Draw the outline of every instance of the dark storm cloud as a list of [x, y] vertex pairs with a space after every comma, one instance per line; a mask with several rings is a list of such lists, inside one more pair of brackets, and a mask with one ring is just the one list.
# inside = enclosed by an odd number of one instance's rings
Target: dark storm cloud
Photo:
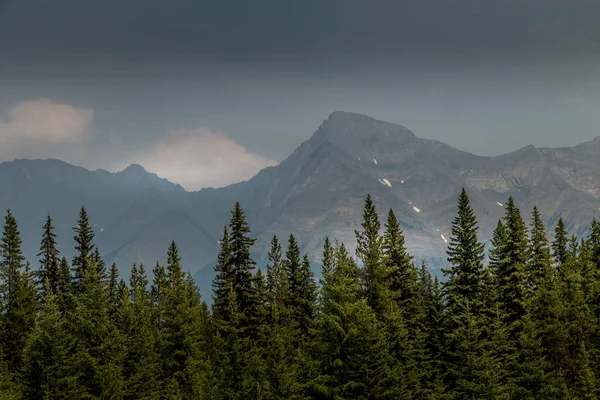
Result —
[[342, 0], [213, 0], [109, 0], [97, 1], [75, 0], [4, 0], [0, 5], [0, 45], [6, 54], [32, 60], [44, 56], [47, 61], [58, 62], [75, 59], [93, 61], [109, 55], [132, 61], [173, 61], [172, 57], [193, 59], [216, 65], [224, 63], [270, 64], [303, 61], [309, 64], [360, 56], [369, 56], [394, 61], [417, 56], [436, 57], [448, 61], [454, 57], [561, 57], [570, 54], [596, 54], [600, 48], [600, 25], [596, 22], [600, 11], [600, 2], [591, 0]]

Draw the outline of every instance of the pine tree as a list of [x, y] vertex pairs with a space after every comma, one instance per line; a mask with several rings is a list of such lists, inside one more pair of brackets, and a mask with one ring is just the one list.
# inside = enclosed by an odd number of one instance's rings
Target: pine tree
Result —
[[506, 247], [507, 237], [506, 229], [504, 225], [501, 220], [499, 220], [493, 232], [491, 242], [491, 248], [489, 252], [489, 269], [497, 276], [504, 263], [506, 263], [506, 253], [505, 249]]
[[530, 233], [530, 259], [528, 264], [527, 273], [528, 288], [531, 292], [535, 290], [545, 278], [551, 267], [551, 259], [549, 246], [546, 234], [546, 228], [541, 219], [541, 215], [536, 205], [534, 206], [532, 216], [532, 221]]
[[478, 229], [477, 220], [464, 187], [459, 197], [458, 206], [458, 214], [453, 220], [447, 253], [451, 269], [443, 271], [450, 277], [445, 287], [448, 304], [451, 309], [455, 300], [469, 302], [468, 307], [476, 313], [482, 302], [483, 284], [482, 278], [483, 274], [484, 245], [478, 241], [477, 233]]
[[80, 284], [83, 278], [85, 272], [93, 262], [93, 254], [94, 246], [93, 242], [94, 236], [93, 230], [90, 224], [85, 208], [82, 206], [80, 210], [79, 217], [77, 224], [73, 229], [76, 234], [74, 238], [76, 244], [75, 249], [77, 253], [73, 260], [73, 270], [74, 272], [73, 283], [75, 291], [80, 291]]
[[304, 390], [308, 398], [355, 398], [359, 399], [376, 398], [401, 398], [391, 383], [390, 358], [384, 332], [374, 313], [361, 296], [360, 271], [343, 246], [338, 245], [336, 252], [336, 266], [331, 274], [323, 270], [323, 284], [321, 294], [321, 311], [316, 322], [316, 336], [309, 351], [316, 365], [313, 375], [309, 377]]
[[[507, 202], [505, 219], [506, 239], [503, 248], [504, 255], [496, 272], [499, 300], [505, 308], [506, 312], [507, 322], [512, 323], [519, 321], [525, 313], [526, 285], [526, 269], [529, 258], [529, 250], [526, 226], [522, 218], [519, 210], [514, 203], [511, 196]], [[519, 328], [517, 323], [513, 328]]]
[[274, 235], [271, 241], [270, 249], [268, 253], [268, 257], [269, 263], [267, 267], [266, 287], [268, 295], [267, 300], [270, 316], [270, 323], [273, 325], [284, 325], [287, 321], [285, 303], [288, 290], [288, 279], [285, 270], [284, 263], [282, 257], [282, 250], [276, 235]]
[[122, 294], [117, 311], [117, 324], [125, 342], [125, 353], [123, 360], [124, 394], [125, 398], [160, 399], [160, 384], [159, 380], [161, 373], [160, 357], [157, 347], [157, 335], [156, 328], [152, 323], [152, 313], [150, 296], [146, 288], [148, 281], [143, 265], [138, 268], [134, 265], [130, 280], [131, 292], [126, 288]]
[[236, 292], [236, 298], [239, 304], [239, 309], [243, 317], [252, 306], [255, 300], [255, 296], [253, 292], [253, 279], [255, 263], [250, 256], [250, 249], [257, 239], [250, 237], [250, 228], [246, 220], [245, 214], [239, 203], [236, 203], [233, 211], [229, 226], [231, 232], [230, 237], [232, 271], [234, 279], [233, 287]]
[[553, 255], [557, 264], [560, 266], [567, 262], [568, 254], [568, 235], [563, 219], [559, 218], [554, 234], [555, 238], [552, 244]]
[[370, 195], [367, 195], [363, 212], [362, 231], [355, 231], [357, 242], [356, 254], [363, 263], [363, 276], [364, 288], [368, 304], [379, 316], [381, 311], [380, 298], [384, 294], [380, 293], [385, 289], [386, 283], [385, 270], [382, 265], [382, 239], [379, 234], [381, 226], [376, 210]]
[[415, 328], [418, 327], [423, 316], [423, 311], [419, 296], [418, 272], [405, 246], [405, 238], [393, 210], [390, 209], [385, 227], [386, 228], [383, 238], [382, 249], [384, 257], [386, 280], [382, 282], [385, 289], [391, 291], [391, 296], [398, 304], [403, 313], [407, 323]]
[[100, 282], [95, 264], [91, 262], [83, 272], [77, 293], [72, 294], [74, 307], [73, 311], [68, 315], [69, 321], [69, 328], [75, 339], [75, 345], [73, 356], [75, 362], [72, 368], [79, 373], [78, 385], [80, 390], [84, 393], [80, 398], [119, 398], [123, 395], [124, 385], [121, 366], [124, 354], [124, 342], [123, 337], [109, 316], [108, 307], [108, 294], [105, 286]]
[[223, 227], [223, 234], [220, 243], [221, 247], [219, 252], [215, 269], [216, 275], [212, 282], [213, 292], [213, 303], [212, 307], [213, 315], [217, 321], [221, 320], [226, 321], [230, 321], [230, 316], [226, 313], [229, 309], [229, 290], [234, 286], [234, 279], [232, 261], [231, 246], [227, 227]]
[[447, 308], [444, 324], [447, 336], [446, 343], [446, 360], [450, 385], [455, 388], [460, 397], [470, 398], [483, 395], [486, 391], [476, 382], [482, 378], [479, 374], [485, 373], [485, 365], [481, 364], [484, 353], [483, 344], [485, 323], [483, 319], [484, 267], [483, 269], [484, 247], [478, 240], [477, 234], [478, 228], [476, 217], [472, 208], [466, 192], [463, 188], [459, 197], [457, 215], [453, 220], [447, 253], [451, 268], [443, 271], [449, 278], [444, 287], [444, 293]]
[[314, 315], [314, 303], [316, 299], [316, 287], [307, 255], [301, 258], [298, 244], [294, 236], [290, 235], [288, 242], [288, 247], [286, 253], [286, 258], [284, 262], [285, 274], [288, 280], [288, 292], [285, 305], [289, 312], [295, 328], [298, 329], [298, 340], [307, 334], [312, 322]]
[[42, 294], [44, 297], [45, 281], [48, 279], [50, 289], [54, 295], [58, 295], [60, 291], [61, 273], [62, 273], [60, 265], [61, 260], [59, 256], [59, 252], [56, 248], [56, 234], [55, 234], [51, 216], [48, 215], [46, 223], [43, 228], [44, 230], [40, 247], [40, 252], [37, 256], [42, 257], [39, 262], [40, 262], [40, 270], [38, 276], [38, 284], [42, 289]]
[[28, 339], [29, 334], [35, 323], [36, 303], [36, 295], [31, 282], [30, 275], [26, 269], [25, 260], [21, 248], [22, 242], [16, 219], [8, 209], [5, 219], [2, 237], [0, 243], [0, 311], [0, 336], [3, 354], [6, 359], [8, 371], [14, 373], [20, 371], [22, 364], [22, 352]]
[[52, 290], [49, 279], [46, 279], [44, 286], [44, 305], [38, 318], [37, 323], [30, 337], [24, 350], [23, 384], [26, 398], [62, 399], [67, 398], [79, 398], [84, 394], [78, 384], [80, 376], [80, 371], [70, 367], [76, 362], [73, 358], [75, 343], [61, 311], [57, 296]]
[[4, 400], [21, 400], [23, 397], [23, 391], [21, 385], [17, 382], [13, 373], [8, 370], [8, 366], [0, 348], [0, 397]]
[[172, 241], [167, 254], [167, 263], [166, 286], [164, 292], [164, 320], [163, 336], [160, 344], [163, 363], [163, 379], [168, 382], [173, 378], [176, 382], [183, 398], [198, 398], [201, 384], [204, 379], [209, 364], [205, 354], [207, 339], [208, 311], [191, 279], [182, 272], [181, 261], [176, 244]]
[[[110, 272], [109, 279], [107, 283], [108, 289], [108, 293], [107, 304], [109, 315], [112, 319], [114, 317], [117, 311], [121, 298], [119, 291], [119, 277], [117, 268], [115, 262], [111, 266]], [[97, 274], [99, 274], [101, 270], [100, 268], [97, 268]]]
[[106, 281], [108, 277], [107, 274], [105, 262], [103, 260], [97, 247], [95, 247], [91, 257], [93, 262], [96, 266], [97, 270], [97, 274], [100, 280], [102, 281]]

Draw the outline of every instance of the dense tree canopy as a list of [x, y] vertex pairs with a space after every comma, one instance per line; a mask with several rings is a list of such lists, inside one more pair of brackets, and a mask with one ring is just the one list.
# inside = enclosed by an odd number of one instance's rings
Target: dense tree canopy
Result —
[[[385, 224], [381, 224], [373, 199], [367, 195], [360, 229], [356, 230], [356, 254], [352, 254], [343, 242], [323, 237], [323, 253], [317, 261], [308, 256], [292, 233], [282, 243], [275, 234], [268, 245], [267, 265], [258, 265], [251, 257], [256, 242], [240, 203], [236, 203], [221, 236], [212, 293], [200, 293], [184, 265], [175, 242], [166, 245], [167, 265], [156, 264], [149, 277], [143, 264], [131, 266], [129, 276], [121, 278], [114, 263], [108, 269], [94, 243], [94, 233], [85, 208], [81, 208], [74, 232], [76, 255], [71, 263], [60, 257], [52, 217], [48, 216], [41, 232], [40, 251], [32, 271], [21, 250], [22, 242], [17, 222], [10, 210], [6, 212], [0, 245], [0, 399], [61, 399], [65, 398], [146, 399], [589, 399], [598, 398], [600, 381], [600, 223], [593, 219], [587, 237], [575, 238], [562, 218], [558, 219], [551, 242], [538, 207], [533, 208], [529, 230], [513, 198], [507, 200], [505, 217], [497, 223], [488, 250], [480, 240], [477, 218], [466, 190], [461, 190], [448, 244], [448, 263], [442, 274], [428, 270], [424, 263], [418, 269], [405, 246], [404, 231], [393, 210], [389, 210]], [[321, 266], [319, 285], [314, 279], [313, 265]], [[203, 299], [211, 297], [211, 307]]]

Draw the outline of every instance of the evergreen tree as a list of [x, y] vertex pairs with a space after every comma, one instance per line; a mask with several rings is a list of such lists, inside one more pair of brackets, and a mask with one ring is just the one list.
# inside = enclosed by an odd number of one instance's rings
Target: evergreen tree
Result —
[[176, 244], [172, 241], [167, 254], [167, 263], [166, 286], [164, 290], [164, 324], [162, 340], [160, 344], [163, 363], [163, 377], [166, 382], [175, 380], [182, 396], [185, 399], [194, 399], [200, 396], [208, 365], [208, 361], [206, 352], [208, 317], [208, 311], [191, 279], [182, 272], [181, 263]]
[[319, 317], [316, 322], [316, 338], [311, 343], [310, 353], [317, 367], [305, 386], [305, 393], [310, 398], [325, 398], [329, 399], [346, 398], [366, 399], [371, 398], [402, 398], [399, 388], [393, 384], [392, 375], [390, 367], [391, 361], [384, 331], [374, 313], [361, 296], [360, 271], [354, 262], [348, 255], [344, 246], [339, 245], [336, 251], [336, 264], [332, 273], [323, 270], [323, 285], [321, 291], [321, 301]]
[[239, 309], [243, 316], [253, 305], [256, 300], [253, 291], [253, 272], [255, 268], [255, 263], [250, 256], [250, 249], [257, 239], [250, 237], [250, 228], [246, 220], [245, 214], [239, 203], [236, 203], [233, 211], [229, 226], [231, 232], [229, 240], [231, 251], [231, 258], [232, 272], [234, 279], [233, 289], [236, 291], [236, 298], [239, 304]]
[[478, 240], [477, 234], [478, 226], [476, 218], [466, 191], [463, 189], [459, 197], [457, 215], [453, 220], [447, 253], [451, 268], [443, 271], [449, 278], [444, 287], [444, 294], [446, 301], [446, 317], [444, 322], [446, 333], [446, 360], [449, 379], [448, 383], [454, 387], [459, 397], [470, 398], [486, 395], [486, 389], [480, 385], [484, 382], [477, 383], [481, 378], [480, 374], [486, 374], [486, 365], [482, 364], [484, 353], [483, 343], [485, 324], [483, 318], [484, 268], [483, 270], [484, 246]]
[[[316, 287], [307, 255], [301, 258], [298, 244], [294, 236], [290, 235], [284, 263], [285, 273], [288, 280], [287, 284], [288, 290], [285, 305], [293, 322], [293, 326], [297, 329], [300, 336], [305, 336], [310, 328], [314, 314], [314, 303], [316, 299]], [[297, 342], [300, 338], [298, 337], [296, 341]]]
[[560, 217], [555, 228], [554, 236], [555, 236], [554, 240], [552, 244], [553, 255], [557, 264], [560, 266], [567, 262], [568, 254], [568, 235], [563, 219]]
[[267, 292], [267, 298], [266, 302], [269, 308], [270, 320], [270, 324], [282, 325], [287, 322], [286, 309], [285, 304], [288, 291], [288, 280], [285, 269], [284, 262], [282, 258], [282, 250], [276, 235], [274, 235], [271, 241], [270, 249], [268, 253], [269, 264], [267, 266], [266, 288]]
[[499, 220], [493, 232], [491, 242], [491, 248], [489, 252], [489, 262], [488, 264], [489, 268], [494, 275], [497, 276], [502, 268], [502, 265], [507, 262], [505, 261], [506, 255], [505, 247], [506, 249], [507, 236], [506, 229], [504, 225], [501, 220]]
[[4, 356], [0, 349], [0, 398], [7, 400], [21, 400], [23, 397], [23, 392], [22, 388], [16, 381], [14, 374], [8, 370], [8, 366], [5, 360]]
[[450, 309], [455, 301], [463, 301], [467, 303], [469, 308], [475, 312], [481, 306], [483, 289], [483, 268], [484, 246], [477, 238], [478, 224], [467, 193], [463, 188], [459, 197], [458, 206], [458, 214], [453, 220], [447, 253], [451, 268], [443, 272], [450, 277], [445, 287], [446, 295]]
[[75, 362], [72, 366], [72, 374], [79, 374], [78, 389], [83, 393], [79, 398], [119, 398], [123, 396], [124, 384], [122, 374], [122, 364], [124, 353], [123, 338], [115, 325], [110, 319], [108, 309], [108, 294], [106, 290], [106, 286], [101, 283], [97, 274], [97, 269], [95, 263], [90, 263], [87, 268], [82, 270], [83, 275], [79, 285], [79, 292], [72, 294], [74, 306], [73, 312], [69, 314], [69, 328], [75, 339], [75, 346], [72, 354]]
[[96, 246], [93, 253], [92, 254], [92, 261], [96, 266], [97, 270], [97, 274], [100, 280], [102, 281], [106, 281], [108, 277], [107, 274], [105, 262], [103, 261], [98, 248]]
[[381, 226], [376, 210], [370, 195], [367, 195], [363, 212], [362, 231], [355, 231], [357, 242], [356, 254], [363, 263], [363, 284], [368, 304], [379, 315], [381, 310], [380, 297], [385, 296], [381, 292], [385, 290], [386, 282], [385, 270], [382, 264], [382, 239], [379, 234]]
[[84, 395], [77, 383], [80, 376], [80, 371], [70, 367], [77, 361], [72, 358], [75, 344], [73, 338], [60, 309], [57, 296], [52, 290], [49, 279], [46, 279], [44, 286], [44, 305], [39, 316], [35, 327], [24, 350], [23, 384], [26, 398], [52, 399], [79, 398]]
[[73, 229], [76, 235], [75, 235], [74, 239], [76, 243], [75, 249], [77, 254], [73, 259], [73, 270], [74, 272], [73, 283], [75, 291], [80, 291], [80, 284], [83, 278], [85, 272], [93, 262], [93, 255], [94, 245], [93, 243], [94, 233], [89, 221], [86, 209], [82, 206], [80, 210], [79, 217], [77, 224]]
[[229, 307], [230, 294], [229, 291], [234, 285], [234, 279], [232, 261], [231, 246], [227, 227], [224, 227], [222, 238], [220, 242], [221, 247], [219, 252], [215, 269], [216, 275], [212, 282], [213, 292], [213, 304], [212, 308], [213, 314], [216, 320], [230, 321], [231, 316], [227, 314]]
[[54, 295], [58, 295], [60, 291], [61, 275], [62, 272], [60, 264], [61, 260], [59, 256], [59, 252], [56, 248], [56, 234], [55, 234], [51, 216], [48, 215], [47, 220], [43, 228], [44, 232], [41, 241], [39, 257], [43, 257], [40, 260], [40, 270], [38, 276], [38, 283], [42, 290], [42, 295], [45, 296], [45, 281], [48, 279], [50, 289]]
[[382, 248], [386, 270], [387, 280], [382, 282], [385, 289], [391, 291], [391, 296], [393, 300], [397, 302], [408, 324], [416, 328], [420, 325], [420, 320], [423, 316], [423, 311], [419, 296], [418, 272], [412, 260], [405, 247], [405, 238], [393, 210], [390, 209], [385, 227], [386, 228], [383, 238]]
[[29, 274], [26, 270], [25, 260], [21, 249], [22, 241], [16, 219], [8, 209], [5, 219], [2, 237], [0, 241], [0, 309], [0, 336], [3, 354], [6, 359], [8, 371], [13, 374], [21, 370], [22, 362], [22, 353], [30, 332], [34, 325], [36, 309], [36, 297]]
[[[113, 318], [117, 311], [121, 298], [119, 287], [119, 277], [117, 268], [115, 262], [111, 266], [110, 272], [109, 279], [107, 283], [108, 289], [108, 295], [107, 302], [109, 315]], [[101, 272], [101, 268], [97, 268], [97, 274]], [[136, 269], [138, 268], [134, 266]]]
[[541, 219], [541, 215], [536, 205], [533, 207], [532, 220], [530, 235], [530, 259], [528, 264], [527, 273], [528, 288], [531, 291], [535, 290], [545, 278], [551, 267], [551, 261], [549, 245], [546, 235], [546, 228]]
[[[526, 226], [522, 218], [519, 210], [514, 203], [511, 196], [507, 202], [505, 219], [506, 239], [502, 250], [504, 254], [496, 273], [496, 281], [498, 290], [499, 300], [505, 308], [507, 321], [510, 324], [519, 321], [525, 313], [526, 285], [526, 270], [527, 264], [530, 259]], [[512, 329], [518, 329], [518, 322]]]

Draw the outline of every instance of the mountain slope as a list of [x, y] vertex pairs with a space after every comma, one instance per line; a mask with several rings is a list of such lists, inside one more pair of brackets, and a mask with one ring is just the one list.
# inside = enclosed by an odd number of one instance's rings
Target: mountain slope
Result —
[[107, 262], [116, 262], [125, 275], [133, 262], [143, 262], [150, 270], [156, 261], [164, 262], [169, 241], [176, 240], [186, 268], [195, 274], [203, 292], [209, 292], [213, 266], [223, 225], [227, 224], [234, 203], [239, 200], [258, 239], [254, 255], [262, 266], [270, 237], [276, 233], [284, 240], [291, 232], [298, 236], [302, 249], [317, 261], [325, 235], [341, 239], [353, 250], [355, 242], [354, 230], [359, 229], [364, 197], [370, 192], [382, 217], [393, 207], [405, 232], [409, 249], [419, 259], [427, 256], [432, 266], [440, 266], [445, 260], [445, 248], [460, 189], [466, 186], [480, 221], [482, 240], [488, 240], [497, 221], [504, 213], [503, 203], [511, 195], [527, 217], [533, 205], [537, 204], [550, 228], [562, 215], [572, 231], [583, 234], [592, 217], [600, 214], [600, 138], [568, 148], [555, 149], [528, 147], [497, 157], [481, 157], [464, 152], [439, 142], [420, 138], [404, 127], [354, 113], [334, 112], [310, 139], [303, 143], [280, 165], [262, 170], [253, 179], [223, 188], [188, 192], [134, 164], [121, 172], [90, 171], [55, 160], [17, 160], [0, 164], [0, 208], [11, 208], [17, 218], [23, 236], [25, 253], [35, 267], [42, 227], [48, 212], [54, 217], [60, 250], [70, 258], [73, 254], [72, 231], [80, 205], [85, 205], [95, 226], [96, 242]]

